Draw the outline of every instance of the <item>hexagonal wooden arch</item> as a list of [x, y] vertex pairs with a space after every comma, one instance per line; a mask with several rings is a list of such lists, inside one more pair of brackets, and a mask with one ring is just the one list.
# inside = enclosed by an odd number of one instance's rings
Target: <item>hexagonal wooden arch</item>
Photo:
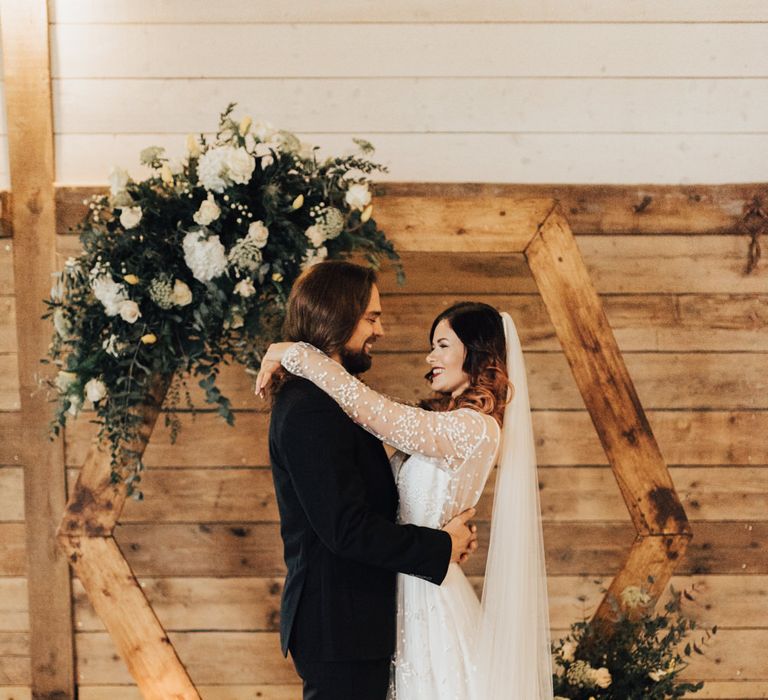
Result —
[[[655, 600], [664, 589], [691, 536], [689, 523], [623, 360], [598, 295], [590, 279], [570, 227], [554, 200], [483, 197], [389, 197], [378, 199], [377, 220], [401, 251], [446, 252], [524, 253], [619, 486], [637, 534], [626, 559], [596, 613], [596, 618], [606, 618], [611, 610], [606, 598], [631, 584], [647, 587]], [[145, 698], [150, 699], [199, 699], [198, 693], [112, 535], [126, 496], [124, 485], [110, 484], [110, 457], [104, 445], [93, 444], [81, 471], [57, 533], [60, 543]], [[142, 436], [133, 449], [144, 452], [168, 386], [168, 378], [157, 378], [142, 410]]]

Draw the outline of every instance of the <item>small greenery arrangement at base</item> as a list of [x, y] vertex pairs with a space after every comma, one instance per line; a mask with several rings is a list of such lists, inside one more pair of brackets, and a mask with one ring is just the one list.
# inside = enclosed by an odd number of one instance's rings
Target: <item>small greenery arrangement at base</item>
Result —
[[660, 614], [655, 613], [653, 600], [643, 588], [628, 585], [620, 594], [621, 601], [611, 598], [612, 618], [603, 629], [584, 620], [574, 623], [569, 634], [553, 646], [555, 668], [554, 681], [555, 700], [666, 700], [697, 692], [705, 684], [682, 681], [678, 678], [693, 653], [702, 654], [702, 647], [717, 630], [716, 626], [706, 631], [698, 642], [685, 642], [685, 638], [697, 628], [697, 623], [681, 614], [682, 599], [695, 600], [691, 592], [676, 590], [670, 586], [671, 597]]
[[[57, 408], [51, 431], [56, 435], [87, 401], [93, 404], [100, 437], [109, 439], [114, 482], [127, 481], [129, 493], [141, 497], [137, 486], [143, 466], [137, 452], [131, 449], [141, 420], [135, 409], [146, 399], [152, 376], [195, 375], [207, 398], [230, 425], [235, 420], [229, 401], [215, 385], [221, 364], [236, 360], [252, 372], [258, 368], [266, 346], [279, 336], [288, 292], [303, 270], [321, 260], [345, 258], [356, 252], [377, 268], [382, 256], [395, 261], [399, 279], [403, 276], [394, 247], [372, 218], [370, 174], [386, 170], [370, 160], [372, 145], [357, 140], [357, 154], [318, 160], [315, 147], [302, 143], [294, 134], [245, 118], [235, 121], [232, 103], [220, 116], [216, 139], [188, 136], [186, 155], [172, 161], [162, 148], [150, 147], [141, 152], [141, 162], [151, 170], [147, 179], [133, 180], [123, 169], [112, 169], [109, 193], [85, 201], [89, 210], [77, 228], [84, 252], [67, 260], [46, 301], [55, 330], [48, 357], [60, 369], [52, 384], [57, 392]], [[182, 392], [175, 383], [165, 397], [172, 440], [179, 431], [177, 408]]]

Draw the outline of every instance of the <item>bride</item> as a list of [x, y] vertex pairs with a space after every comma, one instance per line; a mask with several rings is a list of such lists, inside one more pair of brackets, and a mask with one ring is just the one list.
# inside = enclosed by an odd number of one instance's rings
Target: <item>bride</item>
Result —
[[397, 638], [388, 700], [551, 700], [553, 696], [545, 570], [534, 443], [524, 362], [518, 335], [511, 317], [485, 304], [462, 301], [439, 314], [431, 326], [428, 380], [437, 396], [416, 407], [398, 403], [372, 390], [319, 350], [306, 343], [276, 343], [269, 348], [257, 384], [257, 391], [265, 385], [278, 362], [289, 372], [308, 379], [333, 398], [354, 421], [397, 450], [391, 460], [400, 496], [399, 522], [439, 528], [457, 514], [476, 504], [495, 463], [498, 467], [482, 603], [458, 564], [451, 564], [443, 584], [438, 587], [415, 577], [398, 574]]

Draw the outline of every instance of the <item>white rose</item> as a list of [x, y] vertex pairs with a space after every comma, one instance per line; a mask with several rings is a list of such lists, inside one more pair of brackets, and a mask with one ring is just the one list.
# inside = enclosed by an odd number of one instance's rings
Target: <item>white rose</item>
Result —
[[593, 670], [591, 674], [593, 682], [600, 688], [607, 688], [611, 685], [612, 679], [609, 670], [602, 666], [601, 668]]
[[269, 233], [268, 229], [261, 220], [250, 223], [247, 236], [254, 241], [258, 248], [263, 248], [268, 241]]
[[55, 380], [55, 385], [61, 393], [66, 394], [72, 386], [77, 380], [77, 373], [62, 370], [59, 371]]
[[198, 210], [193, 216], [193, 220], [198, 224], [202, 226], [207, 226], [212, 222], [219, 218], [221, 211], [216, 202], [212, 193], [209, 192], [207, 198], [201, 204]]
[[185, 261], [196, 279], [202, 282], [207, 282], [223, 274], [227, 265], [227, 258], [225, 249], [218, 236], [213, 235], [206, 238], [202, 232], [194, 231], [187, 234], [183, 241], [183, 245]]
[[254, 294], [256, 290], [251, 279], [246, 278], [238, 282], [234, 289], [235, 292], [244, 298], [250, 297]]
[[58, 335], [64, 340], [70, 339], [72, 334], [72, 326], [66, 317], [66, 316], [62, 308], [56, 308], [53, 315], [53, 324]]
[[141, 221], [142, 215], [141, 207], [138, 206], [134, 207], [126, 207], [122, 209], [120, 217], [120, 223], [127, 229], [134, 228]]
[[110, 274], [106, 273], [93, 278], [91, 282], [91, 287], [95, 297], [102, 303], [105, 309], [105, 313], [110, 316], [116, 316], [120, 311], [120, 304], [129, 298], [124, 286], [114, 281]]
[[127, 300], [120, 303], [119, 310], [119, 314], [124, 321], [133, 324], [141, 315], [138, 304], [135, 301]]
[[351, 209], [363, 211], [371, 200], [371, 195], [367, 184], [351, 184], [349, 187], [345, 196], [345, 200]]
[[274, 159], [272, 149], [268, 143], [257, 143], [254, 150], [256, 157], [260, 157], [262, 168], [266, 168], [274, 162]]
[[183, 307], [191, 303], [193, 298], [192, 292], [187, 284], [181, 280], [175, 279], [173, 289], [171, 296], [171, 300], [174, 305]]
[[575, 653], [577, 646], [574, 642], [570, 641], [566, 641], [562, 646], [561, 650], [561, 654], [562, 658], [566, 661], [573, 661], [575, 657]]
[[128, 172], [121, 168], [116, 166], [113, 166], [109, 174], [108, 179], [110, 186], [110, 192], [113, 197], [121, 194], [125, 189], [130, 179]]
[[85, 384], [85, 394], [87, 399], [94, 403], [99, 401], [105, 398], [107, 394], [107, 388], [105, 383], [100, 379], [96, 378], [92, 378]]
[[305, 232], [306, 237], [307, 237], [315, 248], [322, 246], [326, 239], [325, 233], [321, 228], [316, 225], [311, 225]]
[[227, 164], [229, 178], [234, 182], [240, 184], [247, 184], [250, 180], [255, 168], [255, 159], [243, 148], [228, 148], [226, 164]]

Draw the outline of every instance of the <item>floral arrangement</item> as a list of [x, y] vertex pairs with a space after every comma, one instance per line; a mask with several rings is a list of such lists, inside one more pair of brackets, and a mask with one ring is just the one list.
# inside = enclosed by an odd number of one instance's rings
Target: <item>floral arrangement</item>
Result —
[[[109, 438], [114, 482], [126, 480], [129, 492], [137, 496], [142, 465], [138, 454], [130, 449], [141, 420], [135, 409], [146, 400], [152, 377], [194, 375], [219, 414], [231, 425], [234, 420], [229, 401], [216, 386], [220, 364], [233, 360], [244, 364], [248, 372], [257, 369], [266, 346], [277, 337], [283, 320], [287, 294], [301, 271], [326, 258], [344, 258], [358, 252], [375, 268], [383, 256], [398, 261], [397, 254], [372, 217], [370, 174], [386, 169], [370, 160], [372, 145], [357, 139], [357, 154], [318, 161], [315, 148], [300, 141], [294, 134], [245, 118], [235, 121], [232, 103], [220, 116], [217, 136], [210, 142], [203, 136], [188, 136], [186, 154], [178, 162], [167, 157], [163, 148], [151, 147], [141, 152], [141, 162], [150, 169], [150, 176], [138, 182], [118, 167], [110, 174], [110, 192], [85, 201], [90, 209], [77, 228], [84, 252], [67, 260], [46, 301], [55, 330], [49, 356], [60, 371], [54, 382], [58, 404], [52, 430], [55, 436], [87, 401], [94, 407], [101, 438]], [[166, 395], [167, 419], [174, 440], [180, 426], [176, 410], [181, 393], [177, 378]]]
[[696, 622], [681, 614], [682, 599], [695, 600], [689, 591], [677, 591], [670, 586], [671, 597], [661, 614], [655, 614], [653, 600], [643, 588], [628, 585], [621, 593], [619, 602], [611, 596], [612, 618], [606, 631], [585, 620], [574, 623], [569, 634], [553, 646], [555, 668], [554, 681], [555, 700], [665, 700], [696, 692], [703, 687], [703, 682], [692, 683], [678, 680], [678, 675], [688, 664], [687, 659], [693, 653], [702, 654], [702, 646], [717, 630], [716, 625], [697, 642], [685, 642], [685, 637], [696, 629]]

